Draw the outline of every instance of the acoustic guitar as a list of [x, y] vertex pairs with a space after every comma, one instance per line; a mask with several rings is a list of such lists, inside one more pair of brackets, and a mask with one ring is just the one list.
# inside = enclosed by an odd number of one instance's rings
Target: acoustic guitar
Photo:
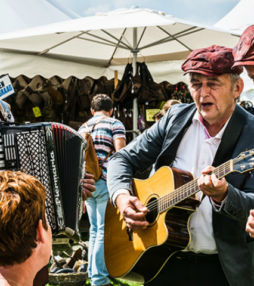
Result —
[[[191, 216], [195, 211], [200, 202], [193, 197], [199, 190], [197, 181], [199, 179], [194, 179], [191, 173], [168, 167], [161, 167], [153, 176], [146, 180], [133, 179], [133, 185], [134, 195], [149, 209], [145, 219], [149, 222], [148, 228], [139, 230], [133, 230], [128, 229], [118, 209], [108, 203], [106, 211], [104, 244], [105, 252], [105, 261], [107, 269], [110, 275], [115, 278], [123, 278], [128, 280], [146, 283], [154, 279], [158, 274], [170, 257], [176, 252], [187, 248], [190, 243], [189, 222]], [[241, 153], [237, 158], [230, 160], [213, 170], [210, 174], [214, 173], [220, 179], [232, 172], [238, 172], [243, 173], [254, 169], [254, 149]]]

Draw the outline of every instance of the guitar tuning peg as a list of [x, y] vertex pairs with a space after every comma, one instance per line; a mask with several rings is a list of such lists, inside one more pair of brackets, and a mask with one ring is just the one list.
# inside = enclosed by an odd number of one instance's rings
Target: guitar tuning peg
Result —
[[253, 176], [253, 174], [250, 170], [247, 174], [247, 178], [252, 178]]

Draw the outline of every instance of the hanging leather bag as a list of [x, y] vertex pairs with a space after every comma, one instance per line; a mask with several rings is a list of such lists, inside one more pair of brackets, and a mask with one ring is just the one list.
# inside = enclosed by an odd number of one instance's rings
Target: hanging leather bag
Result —
[[130, 98], [132, 98], [132, 92], [131, 94], [132, 84], [132, 80], [133, 76], [132, 72], [133, 72], [132, 64], [130, 63], [128, 63], [125, 68], [125, 70], [121, 80], [118, 84], [115, 90], [112, 95], [113, 104], [115, 105], [121, 103], [123, 103]]
[[159, 83], [154, 82], [153, 78], [145, 62], [142, 62], [140, 68], [140, 73], [142, 81], [142, 87], [138, 97], [138, 103], [140, 104], [144, 104], [149, 101], [149, 106], [152, 107], [156, 107], [162, 101], [166, 101], [167, 99], [167, 95], [165, 91]]
[[25, 77], [21, 75], [17, 77], [13, 84], [13, 86], [17, 95], [16, 98], [15, 102], [19, 109], [23, 109], [25, 102], [28, 100], [24, 93], [25, 88], [28, 84], [29, 82], [28, 78]]
[[138, 62], [136, 64], [136, 73], [133, 78], [132, 81], [132, 86], [131, 93], [136, 97], [137, 97], [142, 87], [142, 80], [140, 75], [141, 71], [140, 68], [141, 70], [141, 64], [142, 63]]
[[[96, 181], [101, 177], [102, 171], [102, 166], [103, 164], [112, 153], [112, 150], [108, 153], [104, 160], [99, 164], [98, 158], [95, 150], [91, 134], [93, 131], [96, 125], [102, 120], [106, 118], [107, 117], [101, 117], [99, 121], [95, 123], [89, 132], [80, 133], [85, 139], [87, 142], [87, 149], [85, 153], [85, 157], [86, 167], [85, 166], [86, 172], [87, 172], [93, 175], [94, 175], [94, 180]], [[88, 126], [87, 122], [82, 125], [88, 130], [89, 130]]]

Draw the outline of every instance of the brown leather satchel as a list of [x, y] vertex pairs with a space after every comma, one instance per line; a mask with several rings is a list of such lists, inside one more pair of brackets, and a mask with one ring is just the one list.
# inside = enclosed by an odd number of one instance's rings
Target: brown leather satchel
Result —
[[62, 80], [61, 78], [57, 76], [54, 76], [49, 79], [45, 81], [40, 93], [44, 100], [45, 101], [44, 97], [43, 96], [44, 93], [48, 93], [52, 99], [53, 105], [58, 106], [62, 106], [64, 102], [64, 98], [63, 95], [59, 89], [60, 89], [61, 84]]
[[113, 93], [112, 94], [113, 105], [119, 104], [121, 103], [122, 105], [126, 106], [126, 101], [129, 102], [131, 101], [132, 102], [134, 95], [131, 93], [133, 76], [133, 71], [132, 64], [130, 63], [128, 63], [125, 68], [124, 74], [123, 75], [121, 81], [119, 81], [117, 86]]
[[[88, 132], [81, 133], [82, 136], [86, 139], [87, 143], [87, 149], [85, 153], [86, 171], [87, 172], [94, 175], [94, 180], [97, 181], [101, 176], [102, 170], [102, 166], [103, 164], [106, 160], [112, 153], [113, 150], [110, 151], [102, 162], [99, 165], [98, 159], [94, 146], [91, 134], [94, 129], [95, 126], [102, 120], [106, 118], [107, 117], [101, 117], [99, 121], [95, 123], [90, 131]], [[82, 125], [85, 126], [88, 130], [88, 127], [87, 122]]]
[[160, 84], [155, 83], [151, 74], [145, 62], [144, 62], [140, 64], [140, 74], [142, 81], [142, 87], [138, 95], [138, 103], [140, 104], [144, 104], [149, 101], [149, 106], [155, 108], [159, 106], [162, 101], [166, 101], [168, 98], [167, 94]]
[[23, 108], [25, 103], [27, 100], [27, 98], [24, 93], [25, 87], [29, 84], [30, 80], [26, 77], [22, 75], [21, 75], [16, 78], [17, 79], [13, 82], [13, 86], [15, 90], [16, 94], [17, 95], [15, 100], [16, 104], [20, 110], [21, 109]]
[[43, 98], [41, 97], [39, 92], [43, 86], [45, 79], [42, 77], [38, 75], [37, 74], [25, 88], [23, 91], [24, 95], [32, 102], [34, 106], [40, 106], [43, 102]]

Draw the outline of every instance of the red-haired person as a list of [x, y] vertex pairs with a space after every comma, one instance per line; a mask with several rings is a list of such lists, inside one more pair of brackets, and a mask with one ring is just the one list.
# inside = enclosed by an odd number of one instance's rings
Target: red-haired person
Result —
[[[94, 195], [92, 194], [96, 189], [95, 185], [94, 187], [95, 182], [93, 178], [93, 175], [86, 173], [83, 182], [83, 186], [82, 193], [83, 201], [87, 200], [87, 199], [92, 197]], [[36, 286], [43, 286], [47, 284], [48, 280], [48, 266], [47, 268], [48, 260], [41, 269], [38, 269], [38, 273], [35, 277], [33, 285]], [[14, 122], [14, 119], [10, 109], [10, 106], [5, 102], [1, 100], [0, 101], [0, 122]]]
[[51, 252], [52, 237], [51, 230], [46, 218], [45, 209], [46, 190], [39, 180], [29, 175], [20, 172], [2, 171], [0, 174], [0, 286], [32, 286], [35, 277], [37, 273], [42, 267], [48, 263]]
[[[247, 28], [243, 33], [240, 38], [238, 43], [233, 50], [234, 62], [235, 60], [233, 67], [240, 66], [244, 67], [247, 71], [248, 75], [253, 82], [254, 84], [254, 25], [252, 25]], [[250, 236], [254, 239], [254, 210], [251, 210], [250, 213], [247, 223], [246, 227], [246, 231], [249, 232]]]

